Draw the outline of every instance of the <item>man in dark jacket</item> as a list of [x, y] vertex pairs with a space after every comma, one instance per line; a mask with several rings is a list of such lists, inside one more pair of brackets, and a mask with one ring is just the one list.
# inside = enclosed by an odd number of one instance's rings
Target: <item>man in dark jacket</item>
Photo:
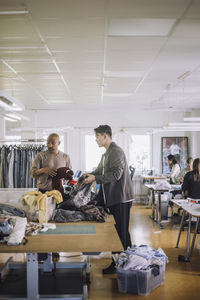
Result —
[[[85, 178], [85, 183], [90, 183], [94, 181], [101, 185], [100, 189], [99, 194], [102, 195], [105, 207], [109, 209], [110, 212], [114, 217], [116, 224], [116, 228], [121, 241], [124, 248], [126, 250], [128, 246], [131, 246], [131, 240], [129, 230], [130, 208], [132, 203], [133, 197], [133, 187], [130, 176], [128, 166], [125, 155], [123, 150], [112, 141], [112, 131], [109, 125], [101, 125], [94, 129], [96, 136], [96, 141], [99, 147], [105, 147], [106, 151], [102, 156], [101, 160], [96, 170], [90, 173], [86, 179]], [[115, 265], [113, 260], [111, 265], [107, 268], [103, 270], [103, 274], [110, 274], [115, 272]]]

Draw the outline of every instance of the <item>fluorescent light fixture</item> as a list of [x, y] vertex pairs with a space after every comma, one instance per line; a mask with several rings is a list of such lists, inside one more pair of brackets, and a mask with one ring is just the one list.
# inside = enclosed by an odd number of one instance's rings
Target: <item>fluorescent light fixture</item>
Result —
[[28, 121], [30, 120], [30, 118], [19, 113], [15, 112], [11, 113], [6, 113], [5, 115], [12, 118], [19, 120], [23, 120], [21, 119]]
[[106, 97], [129, 97], [133, 95], [132, 93], [104, 93], [103, 96]]
[[183, 80], [191, 74], [191, 72], [189, 71], [187, 71], [178, 77], [177, 78], [177, 79], [182, 80]]
[[176, 22], [176, 19], [160, 18], [128, 18], [124, 19], [120, 18], [115, 18], [110, 20], [108, 28], [108, 35], [111, 36], [167, 36]]
[[17, 122], [16, 118], [15, 120], [11, 118], [4, 116], [4, 119], [8, 121], [15, 122]]
[[196, 122], [200, 121], [200, 117], [184, 117], [184, 121], [187, 122], [195, 122], [198, 121]]
[[18, 116], [13, 114], [6, 114], [6, 117], [13, 118], [11, 119], [17, 120], [21, 120], [21, 117]]
[[15, 10], [11, 11], [0, 11], [0, 15], [15, 15], [28, 14], [29, 12], [29, 11], [25, 9], [23, 10], [17, 10], [13, 11]]
[[3, 97], [0, 97], [0, 106], [7, 110], [12, 110], [11, 106], [9, 105], [5, 102], [4, 103]]
[[6, 110], [12, 111], [19, 110], [25, 110], [25, 109], [24, 105], [23, 105], [14, 98], [8, 95], [3, 91], [0, 90], [0, 106], [4, 108]]
[[163, 129], [165, 131], [200, 131], [200, 126], [196, 127], [170, 127], [164, 126]]
[[175, 126], [181, 127], [182, 126], [183, 127], [200, 126], [200, 122], [196, 123], [188, 123], [181, 122], [177, 123], [168, 123], [168, 127], [177, 127]]

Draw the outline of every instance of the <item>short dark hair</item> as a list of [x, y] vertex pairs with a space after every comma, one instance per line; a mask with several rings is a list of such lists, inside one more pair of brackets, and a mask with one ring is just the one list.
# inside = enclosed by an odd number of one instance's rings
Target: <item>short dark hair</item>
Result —
[[98, 126], [98, 127], [94, 129], [95, 133], [95, 134], [99, 133], [103, 135], [105, 133], [112, 138], [112, 130], [110, 126], [108, 125], [102, 125]]
[[59, 139], [60, 139], [59, 135], [56, 133], [53, 133], [49, 134], [49, 135], [47, 139], [48, 140], [50, 138], [55, 137]]
[[171, 160], [173, 164], [177, 164], [178, 163], [174, 155], [170, 154], [167, 156], [167, 157], [170, 162]]
[[190, 164], [193, 160], [192, 156], [191, 158], [190, 156], [187, 160], [187, 164]]

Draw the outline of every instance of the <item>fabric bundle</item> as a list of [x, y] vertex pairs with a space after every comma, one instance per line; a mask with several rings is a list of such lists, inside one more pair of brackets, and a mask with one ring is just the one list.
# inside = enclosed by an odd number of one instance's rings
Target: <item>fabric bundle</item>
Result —
[[61, 192], [62, 196], [64, 193], [64, 189], [62, 183], [62, 179], [71, 180], [72, 180], [73, 176], [73, 171], [67, 167], [60, 167], [62, 168], [58, 168], [56, 172], [57, 172], [56, 177], [55, 175], [52, 179], [52, 188], [53, 190], [57, 190]]

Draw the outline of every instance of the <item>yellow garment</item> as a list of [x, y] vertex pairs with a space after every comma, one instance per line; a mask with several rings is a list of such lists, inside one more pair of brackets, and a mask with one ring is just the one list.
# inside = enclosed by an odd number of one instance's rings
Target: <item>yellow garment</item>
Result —
[[35, 206], [37, 203], [37, 196], [35, 195], [25, 195], [27, 194], [23, 195], [23, 196], [21, 200], [23, 205], [28, 205], [31, 213], [35, 212], [34, 211]]
[[46, 205], [47, 196], [46, 194], [42, 194], [42, 192], [40, 196], [39, 194], [36, 199], [37, 201], [37, 206], [39, 210], [46, 210], [46, 207], [45, 203]]
[[56, 190], [50, 190], [52, 191], [48, 191], [44, 194], [47, 194], [47, 196], [51, 196], [55, 198], [57, 204], [61, 203], [63, 200], [62, 193], [61, 195], [60, 191]]
[[51, 196], [54, 198], [55, 198], [57, 204], [61, 203], [63, 201], [62, 194], [57, 190], [51, 190], [53, 191], [48, 191], [44, 194], [39, 191], [29, 191], [22, 196], [22, 204], [26, 204], [29, 205], [30, 209], [30, 212], [33, 212], [34, 210], [35, 205], [37, 205], [38, 209], [41, 210], [46, 210], [46, 199]]

